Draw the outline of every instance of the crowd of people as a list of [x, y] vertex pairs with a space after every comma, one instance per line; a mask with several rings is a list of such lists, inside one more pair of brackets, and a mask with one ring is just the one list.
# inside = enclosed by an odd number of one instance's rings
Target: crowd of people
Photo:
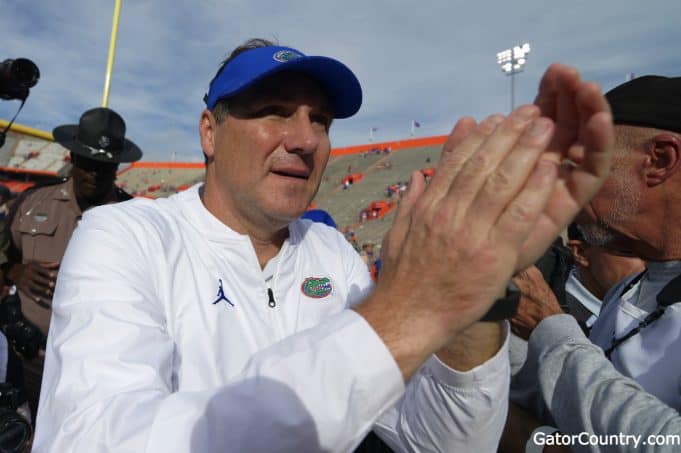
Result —
[[[199, 122], [199, 137], [206, 164], [206, 181], [170, 197], [156, 200], [132, 198], [114, 184], [119, 163], [139, 160], [143, 152], [125, 136], [125, 121], [110, 108], [86, 110], [78, 123], [54, 128], [53, 137], [71, 152], [71, 177], [29, 190], [15, 200], [2, 225], [0, 265], [4, 284], [19, 301], [25, 326], [31, 330], [35, 353], [20, 349], [24, 387], [34, 425], [33, 451], [300, 451], [417, 452], [630, 451], [637, 435], [639, 451], [677, 451], [681, 446], [681, 366], [672, 354], [681, 337], [681, 235], [677, 234], [681, 190], [681, 79], [644, 75], [602, 94], [598, 85], [583, 81], [575, 69], [555, 63], [544, 73], [535, 103], [478, 122], [467, 116], [456, 123], [432, 172], [414, 171], [401, 194], [395, 218], [380, 247], [359, 241], [350, 227], [339, 228], [327, 212], [308, 209], [322, 179], [331, 147], [328, 134], [334, 120], [353, 116], [360, 108], [363, 93], [355, 74], [342, 63], [255, 38], [234, 50], [211, 80]], [[575, 441], [585, 432], [589, 443]]]

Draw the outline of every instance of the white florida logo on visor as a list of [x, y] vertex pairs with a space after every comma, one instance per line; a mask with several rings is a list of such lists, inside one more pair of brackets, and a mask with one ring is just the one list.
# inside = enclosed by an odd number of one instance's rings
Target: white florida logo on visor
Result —
[[290, 50], [281, 50], [276, 52], [273, 56], [274, 60], [282, 63], [302, 57], [302, 55], [294, 51]]

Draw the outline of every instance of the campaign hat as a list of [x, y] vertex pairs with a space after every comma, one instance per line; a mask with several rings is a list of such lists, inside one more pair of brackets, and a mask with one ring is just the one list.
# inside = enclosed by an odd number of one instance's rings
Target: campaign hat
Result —
[[93, 160], [108, 163], [121, 163], [134, 162], [142, 158], [142, 151], [135, 143], [125, 137], [126, 127], [125, 122], [121, 116], [113, 110], [106, 107], [98, 107], [86, 111], [81, 116], [78, 124], [69, 124], [56, 127], [52, 132], [55, 140], [74, 154]]

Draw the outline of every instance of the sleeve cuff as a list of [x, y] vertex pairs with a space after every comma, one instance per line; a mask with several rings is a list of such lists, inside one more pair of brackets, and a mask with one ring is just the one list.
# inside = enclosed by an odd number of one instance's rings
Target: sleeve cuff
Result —
[[531, 356], [536, 360], [540, 357], [542, 353], [562, 344], [589, 341], [585, 336], [582, 330], [574, 317], [568, 314], [558, 314], [546, 318], [537, 325], [530, 336], [528, 344], [528, 360]]
[[544, 348], [549, 348], [562, 343], [573, 340], [586, 338], [576, 319], [572, 315], [564, 314], [559, 315], [554, 315], [543, 319], [532, 332], [529, 342], [531, 347], [532, 345], [537, 346], [541, 345]]
[[456, 370], [443, 363], [434, 353], [426, 362], [424, 366], [437, 380], [446, 385], [463, 389], [475, 387], [480, 383], [484, 381], [495, 380], [499, 374], [505, 374], [509, 372], [509, 343], [510, 331], [508, 321], [504, 321], [504, 341], [502, 345], [494, 356], [485, 362], [474, 368], [465, 372]]

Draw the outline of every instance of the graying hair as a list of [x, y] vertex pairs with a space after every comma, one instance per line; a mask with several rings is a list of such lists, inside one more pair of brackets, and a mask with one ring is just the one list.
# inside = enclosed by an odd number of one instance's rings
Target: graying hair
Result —
[[[248, 40], [243, 44], [235, 48], [227, 58], [221, 62], [220, 66], [214, 77], [211, 81], [211, 83], [217, 78], [228, 64], [238, 55], [246, 51], [258, 48], [275, 46], [279, 44], [265, 39], [258, 38], [254, 38]], [[211, 111], [218, 124], [225, 120], [229, 112], [227, 99], [220, 99]]]

